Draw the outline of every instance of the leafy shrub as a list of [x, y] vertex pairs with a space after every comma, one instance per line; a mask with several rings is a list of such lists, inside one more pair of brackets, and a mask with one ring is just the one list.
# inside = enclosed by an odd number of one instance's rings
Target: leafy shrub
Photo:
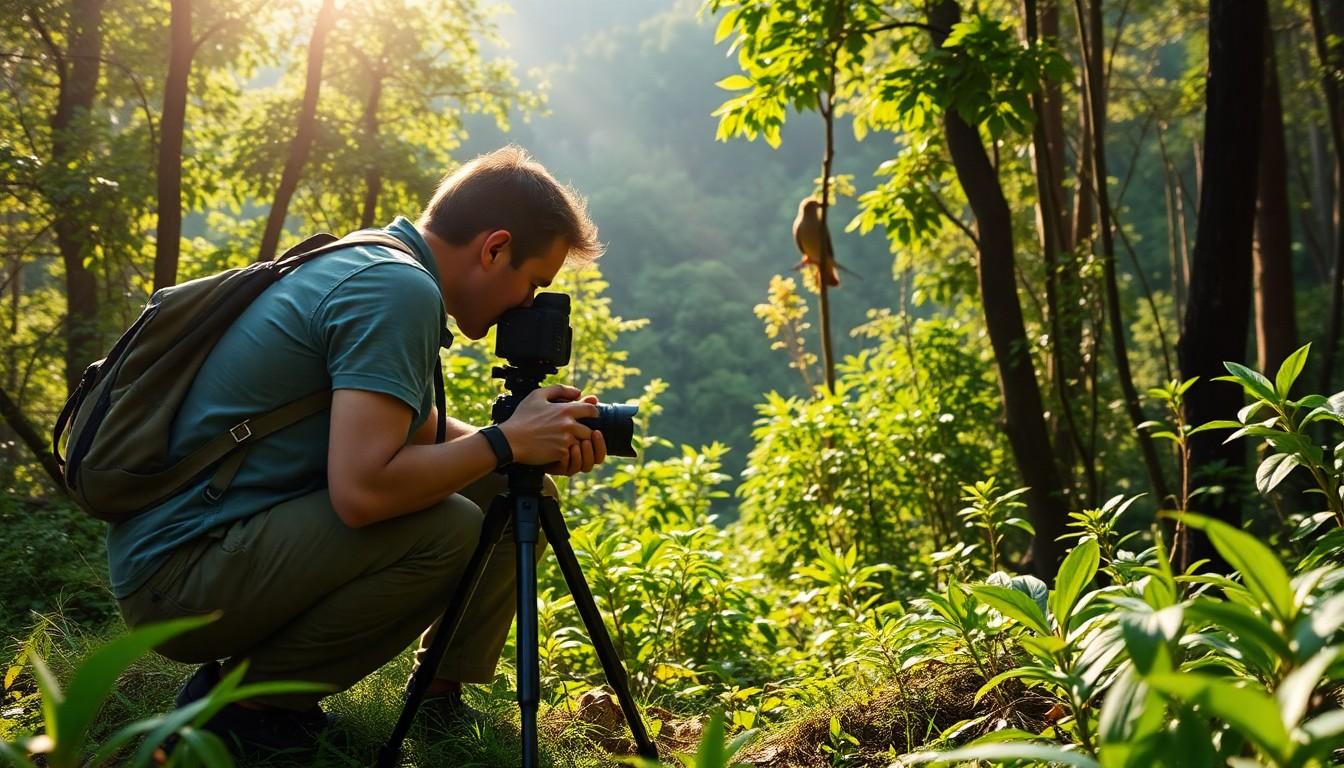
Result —
[[[998, 404], [992, 376], [969, 329], [945, 320], [921, 320], [906, 328], [902, 319], [879, 312], [856, 332], [875, 339], [875, 345], [839, 365], [835, 394], [820, 392], [808, 399], [768, 394], [754, 433], [757, 442], [739, 491], [744, 518], [759, 528], [771, 574], [785, 574], [823, 549], [840, 552], [854, 546], [862, 563], [918, 563], [933, 549], [946, 549], [966, 536], [956, 517], [961, 491], [960, 478], [994, 472], [1003, 462], [1002, 437], [996, 427]], [[903, 582], [917, 588], [927, 576], [916, 567], [902, 572]]]

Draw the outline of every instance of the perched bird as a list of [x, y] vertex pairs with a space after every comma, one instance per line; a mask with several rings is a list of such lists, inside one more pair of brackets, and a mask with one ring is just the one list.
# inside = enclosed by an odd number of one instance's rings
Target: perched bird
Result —
[[804, 257], [793, 269], [801, 269], [806, 265], [818, 270], [825, 282], [826, 286], [835, 287], [839, 286], [838, 265], [835, 260], [829, 232], [822, 227], [820, 201], [812, 196], [801, 201], [793, 226], [794, 241]]

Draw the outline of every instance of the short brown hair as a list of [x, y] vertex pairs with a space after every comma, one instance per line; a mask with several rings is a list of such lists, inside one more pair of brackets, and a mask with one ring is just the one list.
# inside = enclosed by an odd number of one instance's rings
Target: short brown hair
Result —
[[585, 199], [571, 187], [561, 184], [520, 146], [508, 145], [467, 162], [443, 178], [419, 220], [419, 225], [454, 245], [466, 244], [482, 231], [505, 229], [511, 233], [513, 240], [511, 263], [516, 268], [529, 258], [542, 256], [558, 236], [569, 244], [568, 262], [589, 264], [602, 254], [603, 246], [597, 239], [597, 228], [589, 217]]

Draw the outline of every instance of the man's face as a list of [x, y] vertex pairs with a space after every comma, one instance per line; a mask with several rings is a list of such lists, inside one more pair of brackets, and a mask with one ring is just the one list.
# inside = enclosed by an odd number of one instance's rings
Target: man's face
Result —
[[459, 329], [469, 338], [474, 340], [482, 338], [504, 312], [517, 307], [530, 305], [535, 293], [549, 286], [562, 267], [569, 250], [568, 242], [558, 237], [544, 255], [529, 258], [516, 268], [511, 263], [511, 241], [507, 236], [500, 242], [493, 236], [487, 238], [481, 257], [481, 268], [475, 288], [471, 311], [464, 317], [457, 317]]

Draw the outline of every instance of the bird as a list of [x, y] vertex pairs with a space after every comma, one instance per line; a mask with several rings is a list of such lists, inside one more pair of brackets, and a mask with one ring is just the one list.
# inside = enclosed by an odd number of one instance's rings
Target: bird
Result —
[[794, 240], [803, 257], [794, 268], [796, 270], [808, 266], [818, 270], [820, 276], [824, 276], [825, 285], [829, 287], [839, 287], [838, 264], [835, 260], [829, 232], [823, 228], [821, 218], [821, 203], [817, 198], [809, 196], [801, 201], [793, 225]]

